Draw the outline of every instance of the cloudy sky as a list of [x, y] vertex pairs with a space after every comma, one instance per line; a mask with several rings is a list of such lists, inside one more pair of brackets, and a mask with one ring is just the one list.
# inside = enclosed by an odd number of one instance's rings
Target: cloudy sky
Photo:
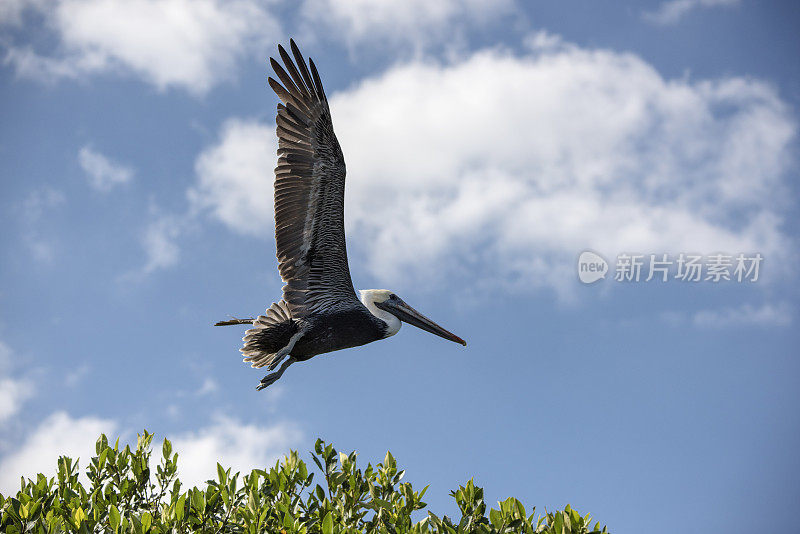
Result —
[[[143, 427], [174, 440], [189, 482], [211, 476], [217, 458], [239, 469], [262, 466], [292, 448], [307, 452], [319, 436], [374, 463], [390, 448], [416, 484], [431, 484], [428, 501], [436, 512], [455, 513], [447, 492], [473, 476], [492, 502], [512, 495], [548, 510], [569, 503], [621, 532], [671, 533], [678, 518], [706, 531], [776, 530], [788, 524], [800, 495], [800, 443], [798, 329], [798, 111], [800, 104], [800, 8], [790, 1], [672, 0], [641, 2], [394, 1], [344, 0], [6, 0], [0, 3], [0, 468], [0, 492], [14, 491], [19, 476], [52, 471], [59, 452], [87, 458], [100, 431], [131, 440]], [[346, 211], [351, 268], [356, 288], [387, 287], [470, 342], [466, 349], [409, 327], [389, 340], [295, 365], [271, 389], [255, 392], [261, 373], [240, 363], [241, 328], [211, 328], [220, 318], [257, 314], [281, 296], [273, 238], [274, 96], [265, 83], [269, 56], [292, 35], [319, 67], [348, 167]], [[608, 274], [589, 286], [578, 281], [578, 256], [588, 249], [608, 260]], [[699, 256], [704, 272], [697, 283], [678, 278], [680, 254]], [[642, 255], [641, 280], [615, 280], [626, 256]], [[706, 279], [715, 254], [730, 258], [730, 280]], [[763, 259], [741, 282], [734, 274], [738, 255]], [[652, 255], [672, 263], [648, 281]]]

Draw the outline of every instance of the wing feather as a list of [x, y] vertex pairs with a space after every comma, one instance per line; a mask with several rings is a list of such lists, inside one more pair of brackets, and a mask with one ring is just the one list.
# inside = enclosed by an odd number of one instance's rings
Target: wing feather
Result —
[[285, 283], [283, 298], [292, 317], [303, 318], [317, 311], [358, 300], [354, 291], [348, 267], [344, 230], [344, 189], [346, 169], [342, 152], [333, 130], [329, 107], [316, 66], [310, 61], [310, 70], [294, 41], [289, 41], [294, 60], [280, 44], [278, 48], [284, 66], [271, 57], [271, 64], [279, 81], [269, 77], [269, 84], [284, 104], [277, 105], [276, 129], [279, 140], [278, 164], [275, 170], [275, 229], [280, 274]]
[[315, 88], [310, 76], [304, 59], [297, 46], [294, 41], [290, 38], [290, 47], [301, 73], [303, 82], [304, 82], [305, 86], [309, 91], [309, 97], [315, 92]]

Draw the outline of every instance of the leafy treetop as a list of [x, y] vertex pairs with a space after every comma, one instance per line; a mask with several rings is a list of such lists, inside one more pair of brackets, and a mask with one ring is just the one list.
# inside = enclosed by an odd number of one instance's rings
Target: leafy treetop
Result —
[[582, 516], [570, 507], [536, 517], [535, 509], [528, 511], [518, 499], [508, 498], [487, 512], [482, 489], [471, 480], [451, 493], [461, 513], [458, 520], [429, 512], [417, 522], [411, 516], [420, 516], [427, 505], [422, 500], [427, 488], [417, 491], [408, 482], [401, 482], [404, 474], [389, 451], [381, 463], [361, 469], [356, 466], [356, 453], [339, 453], [329, 444], [317, 439], [312, 457], [321, 475], [319, 484], [314, 483], [315, 476], [294, 450], [268, 470], [256, 469], [243, 476], [217, 464], [217, 480], [208, 480], [204, 486], [184, 490], [177, 476], [177, 455], [168, 439], [163, 440], [161, 459], [153, 474], [151, 459], [153, 434], [144, 431], [138, 438], [136, 448], [120, 447], [119, 440], [111, 446], [104, 434], [96, 442], [96, 453], [87, 468], [88, 487], [80, 481], [78, 463], [66, 457], [58, 458], [58, 476], [49, 479], [40, 473], [35, 480], [22, 478], [20, 491], [13, 497], [0, 496], [0, 531], [8, 533], [107, 532], [132, 534], [201, 532], [206, 533], [356, 534], [379, 533], [494, 534], [509, 533], [577, 534], [608, 533], [598, 522], [591, 528], [589, 515]]

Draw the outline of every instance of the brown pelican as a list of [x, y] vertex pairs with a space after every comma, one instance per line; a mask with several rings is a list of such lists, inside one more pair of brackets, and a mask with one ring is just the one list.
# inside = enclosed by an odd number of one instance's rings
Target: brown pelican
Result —
[[280, 274], [284, 283], [282, 300], [272, 305], [265, 314], [255, 319], [235, 319], [218, 322], [216, 326], [252, 323], [253, 327], [245, 332], [243, 349], [244, 360], [256, 368], [280, 369], [263, 377], [257, 389], [262, 389], [277, 381], [292, 363], [307, 360], [319, 354], [362, 345], [394, 335], [405, 322], [452, 341], [466, 345], [465, 341], [422, 315], [390, 290], [361, 290], [359, 299], [354, 291], [347, 260], [344, 225], [345, 161], [333, 129], [328, 102], [314, 63], [309, 57], [308, 67], [294, 40], [289, 41], [296, 64], [282, 46], [277, 47], [286, 69], [271, 57], [271, 64], [281, 83], [269, 77], [269, 84], [284, 104], [278, 104], [276, 121], [279, 144], [274, 186], [276, 243]]

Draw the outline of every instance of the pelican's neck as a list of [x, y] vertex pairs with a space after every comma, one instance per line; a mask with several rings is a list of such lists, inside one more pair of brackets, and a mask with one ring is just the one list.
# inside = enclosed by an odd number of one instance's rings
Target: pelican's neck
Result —
[[377, 307], [375, 304], [375, 299], [381, 297], [373, 291], [375, 290], [361, 290], [360, 292], [361, 301], [368, 310], [376, 317], [387, 324], [387, 329], [384, 335], [385, 338], [395, 335], [400, 330], [401, 322], [397, 317], [390, 313]]

